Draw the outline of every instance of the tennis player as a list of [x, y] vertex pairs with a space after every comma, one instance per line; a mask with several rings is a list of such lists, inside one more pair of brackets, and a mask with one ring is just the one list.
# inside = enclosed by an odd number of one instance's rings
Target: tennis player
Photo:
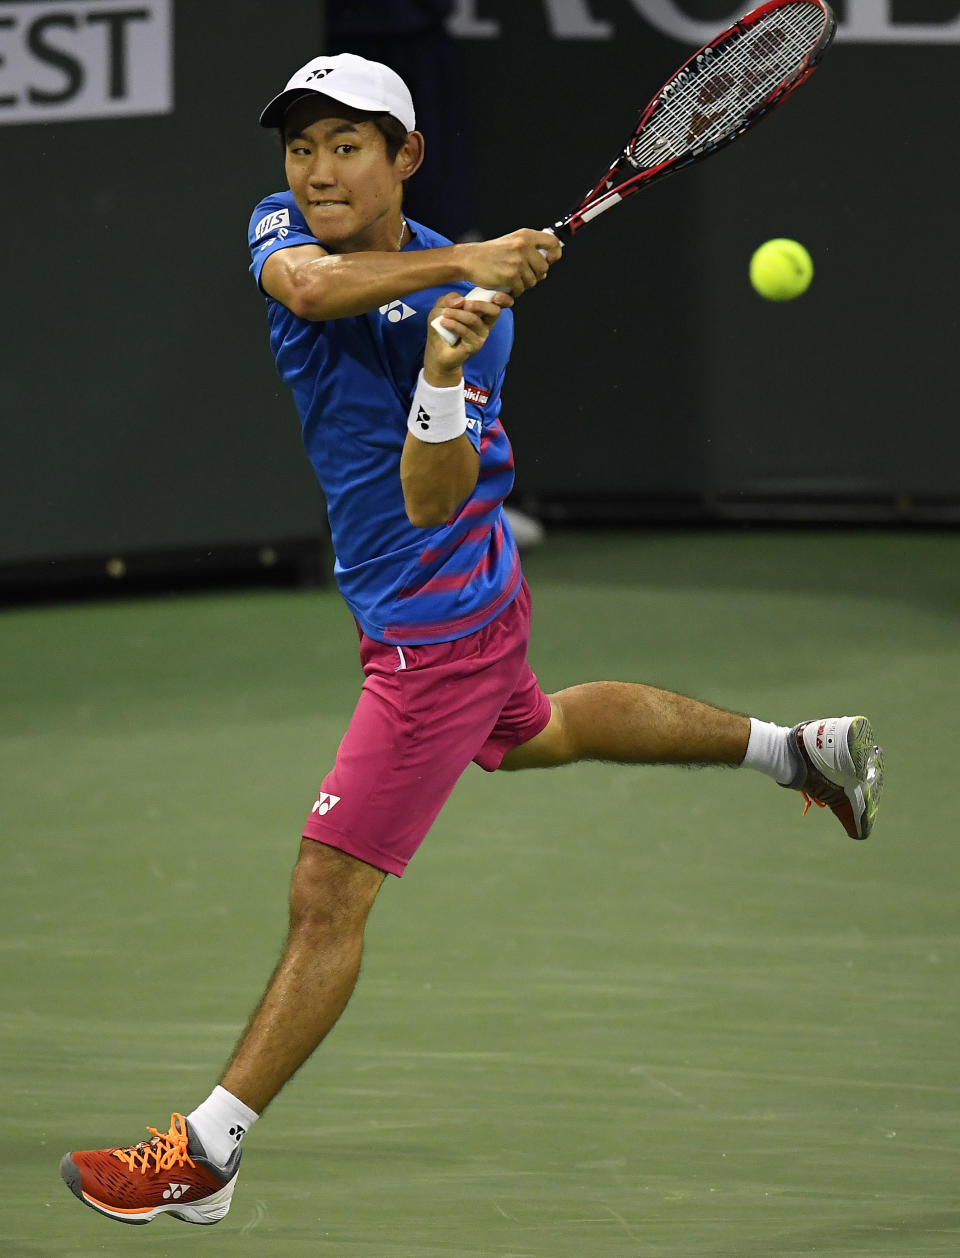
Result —
[[[689, 698], [635, 683], [595, 682], [544, 695], [527, 660], [531, 602], [502, 504], [513, 483], [513, 454], [501, 420], [501, 390], [511, 347], [513, 298], [546, 279], [562, 252], [552, 234], [523, 228], [499, 239], [456, 246], [402, 212], [403, 187], [423, 161], [424, 145], [405, 84], [384, 65], [346, 54], [316, 58], [297, 71], [259, 120], [282, 133], [289, 189], [258, 204], [250, 223], [251, 270], [265, 298], [271, 348], [301, 415], [304, 445], [326, 494], [340, 589], [357, 622], [364, 679], [357, 707], [304, 829], [291, 887], [289, 936], [284, 953], [217, 1087], [191, 1114], [173, 1113], [169, 1130], [133, 1146], [68, 1153], [60, 1172], [79, 1200], [119, 1221], [144, 1225], [162, 1212], [192, 1223], [213, 1224], [227, 1215], [236, 1183], [243, 1139], [264, 1109], [330, 1031], [351, 995], [358, 972], [366, 919], [387, 873], [400, 878], [461, 774], [472, 761], [486, 770], [542, 768], [582, 761], [750, 766], [833, 811], [851, 837], [866, 838], [875, 820], [882, 781], [882, 757], [866, 717], [832, 717], [784, 727], [715, 709]], [[473, 285], [500, 290], [490, 302], [464, 299]], [[451, 347], [430, 325], [436, 317], [459, 340]]]

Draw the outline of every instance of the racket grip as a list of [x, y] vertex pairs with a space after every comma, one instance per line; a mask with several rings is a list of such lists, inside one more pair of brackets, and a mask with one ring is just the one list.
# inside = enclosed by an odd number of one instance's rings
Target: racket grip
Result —
[[[455, 333], [443, 326], [440, 315], [432, 321], [431, 325], [448, 345], [453, 346], [457, 344], [460, 338]], [[490, 301], [497, 290], [493, 290], [475, 287], [465, 295], [465, 300]]]
[[[431, 321], [431, 325], [448, 345], [453, 346], [457, 344], [460, 338], [454, 333], [442, 325], [440, 316]], [[492, 290], [479, 287], [474, 287], [466, 296], [465, 300], [478, 300], [487, 301], [491, 300], [497, 290]], [[546, 257], [546, 251], [542, 248], [538, 250], [542, 256]], [[554, 234], [553, 228], [547, 226], [544, 230]]]

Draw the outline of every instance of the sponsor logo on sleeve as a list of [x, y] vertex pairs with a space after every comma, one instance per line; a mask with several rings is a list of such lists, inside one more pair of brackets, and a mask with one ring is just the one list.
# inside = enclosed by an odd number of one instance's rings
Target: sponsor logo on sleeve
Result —
[[257, 223], [254, 230], [255, 239], [259, 240], [264, 236], [281, 228], [289, 227], [289, 212], [286, 208], [265, 216]]
[[285, 239], [289, 233], [289, 229], [284, 227], [279, 229], [275, 236], [270, 236], [260, 244], [260, 252], [264, 251], [272, 245]]
[[481, 407], [486, 406], [490, 397], [490, 392], [480, 386], [466, 382], [465, 381], [464, 388], [465, 401], [472, 402]]

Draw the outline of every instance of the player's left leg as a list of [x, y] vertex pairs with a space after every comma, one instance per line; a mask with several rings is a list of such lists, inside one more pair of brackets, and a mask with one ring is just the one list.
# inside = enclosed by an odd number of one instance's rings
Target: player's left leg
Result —
[[739, 765], [744, 761], [751, 730], [750, 718], [718, 709], [686, 696], [640, 684], [602, 681], [575, 686], [550, 695], [551, 720], [537, 736], [507, 753], [500, 767], [509, 770], [557, 766], [583, 760], [596, 760], [632, 764], [668, 764]]
[[508, 751], [499, 767], [508, 770], [552, 767], [588, 759], [633, 764], [740, 765], [757, 768], [785, 786], [801, 791], [809, 803], [831, 808], [851, 838], [866, 838], [875, 822], [883, 781], [883, 756], [866, 716], [839, 717], [808, 721], [789, 729], [718, 709], [682, 695], [639, 684], [595, 681], [549, 695], [551, 714], [548, 724], [532, 739]]

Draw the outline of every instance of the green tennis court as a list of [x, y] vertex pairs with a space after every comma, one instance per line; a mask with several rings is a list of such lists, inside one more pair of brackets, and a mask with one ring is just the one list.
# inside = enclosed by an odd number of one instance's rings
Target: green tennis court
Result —
[[6, 1087], [0, 1252], [7, 1258], [194, 1255], [269, 1258], [860, 1258], [935, 1258], [960, 1253], [957, 1195], [960, 1018], [956, 790], [960, 541], [950, 533], [557, 533], [526, 561], [535, 607], [533, 661], [547, 690], [596, 676], [640, 679], [783, 722], [865, 709], [886, 747], [888, 787], [876, 832], [865, 845], [846, 840], [837, 822], [752, 773], [586, 765], [537, 775], [467, 773], [402, 883], [389, 879], [372, 917], [361, 984], [339, 1027], [251, 1133], [231, 1215], [211, 1230], [163, 1220], [127, 1229], [80, 1207], [57, 1175], [64, 1150], [133, 1142], [206, 1096], [274, 962], [285, 930], [285, 889], [302, 822], [352, 709], [359, 680], [352, 623], [335, 592], [252, 591], [6, 610], [0, 621], [4, 835], [2, 1072]]

